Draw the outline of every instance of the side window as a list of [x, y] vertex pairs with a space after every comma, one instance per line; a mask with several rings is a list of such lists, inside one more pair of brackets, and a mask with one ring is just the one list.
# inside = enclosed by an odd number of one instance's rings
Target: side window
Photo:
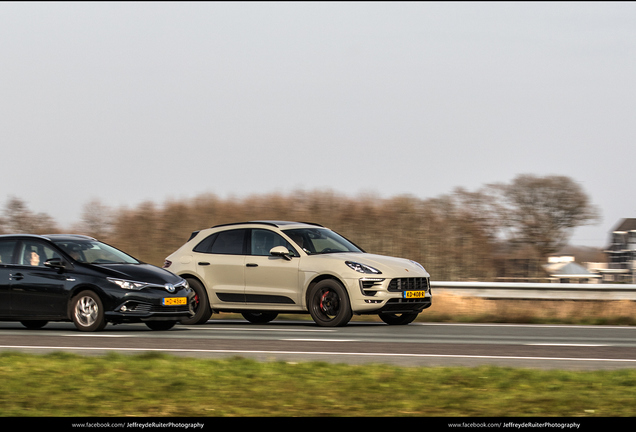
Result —
[[219, 232], [212, 244], [209, 253], [218, 254], [240, 255], [244, 253], [244, 247], [245, 235], [247, 230], [243, 229], [236, 230], [231, 230]]
[[19, 249], [18, 258], [18, 264], [30, 266], [43, 266], [45, 261], [52, 258], [61, 258], [57, 252], [49, 246], [43, 243], [35, 241], [23, 241]]
[[216, 239], [216, 237], [219, 235], [216, 233], [207, 237], [194, 247], [193, 250], [194, 252], [205, 253], [210, 253], [212, 245]]
[[298, 256], [295, 250], [283, 237], [276, 233], [268, 230], [260, 229], [253, 229], [251, 232], [251, 255], [262, 256], [266, 256], [270, 255], [270, 251], [273, 247], [280, 246], [285, 246], [289, 251], [291, 256]]
[[3, 241], [0, 241], [0, 265], [5, 264], [11, 264], [13, 259], [13, 255], [17, 241], [13, 240], [12, 241], [7, 240]]

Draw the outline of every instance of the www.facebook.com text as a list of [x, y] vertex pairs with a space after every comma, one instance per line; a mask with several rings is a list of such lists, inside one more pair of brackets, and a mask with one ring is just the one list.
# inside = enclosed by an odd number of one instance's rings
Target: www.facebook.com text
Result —
[[548, 422], [496, 422], [492, 423], [482, 422], [463, 422], [459, 423], [450, 423], [447, 425], [451, 428], [514, 428], [519, 429], [534, 428], [575, 429], [579, 429], [581, 423], [572, 422], [568, 423]]
[[162, 422], [86, 422], [84, 423], [75, 423], [71, 426], [75, 428], [125, 428], [148, 429], [155, 429], [160, 428], [164, 429], [168, 428], [181, 429], [202, 429], [205, 425], [202, 423]]

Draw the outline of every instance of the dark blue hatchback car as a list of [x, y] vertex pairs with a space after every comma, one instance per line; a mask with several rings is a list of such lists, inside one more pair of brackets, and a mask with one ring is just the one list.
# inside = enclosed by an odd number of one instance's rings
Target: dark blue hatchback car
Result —
[[144, 263], [113, 247], [89, 237], [77, 235], [0, 235], [0, 321], [19, 321], [29, 329], [40, 328], [50, 321], [72, 321], [80, 331], [98, 331], [103, 329], [107, 323], [143, 322], [152, 330], [168, 330], [181, 320], [189, 318], [193, 315], [194, 293], [184, 279], [156, 266]]

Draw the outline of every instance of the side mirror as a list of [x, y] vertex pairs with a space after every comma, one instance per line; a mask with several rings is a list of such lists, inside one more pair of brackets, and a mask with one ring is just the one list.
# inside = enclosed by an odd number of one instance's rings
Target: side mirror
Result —
[[59, 258], [50, 258], [44, 262], [44, 266], [60, 270], [65, 269], [65, 264], [63, 260]]
[[276, 246], [270, 250], [270, 255], [282, 257], [287, 260], [291, 260], [291, 257], [288, 249], [284, 246]]

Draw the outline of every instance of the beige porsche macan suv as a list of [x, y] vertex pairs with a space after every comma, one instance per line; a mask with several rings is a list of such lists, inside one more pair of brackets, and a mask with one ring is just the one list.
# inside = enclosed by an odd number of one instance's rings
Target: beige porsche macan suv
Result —
[[420, 312], [431, 305], [430, 276], [421, 264], [411, 260], [366, 253], [336, 232], [316, 224], [280, 221], [254, 221], [222, 225], [194, 232], [186, 243], [166, 259], [163, 267], [185, 279], [196, 294], [195, 316], [182, 322], [186, 324], [200, 324], [208, 321], [212, 313], [227, 312], [241, 313], [251, 323], [267, 323], [281, 313], [308, 313], [319, 326], [342, 326], [347, 324], [353, 315], [376, 314], [386, 323], [396, 325], [407, 324], [413, 321]]

